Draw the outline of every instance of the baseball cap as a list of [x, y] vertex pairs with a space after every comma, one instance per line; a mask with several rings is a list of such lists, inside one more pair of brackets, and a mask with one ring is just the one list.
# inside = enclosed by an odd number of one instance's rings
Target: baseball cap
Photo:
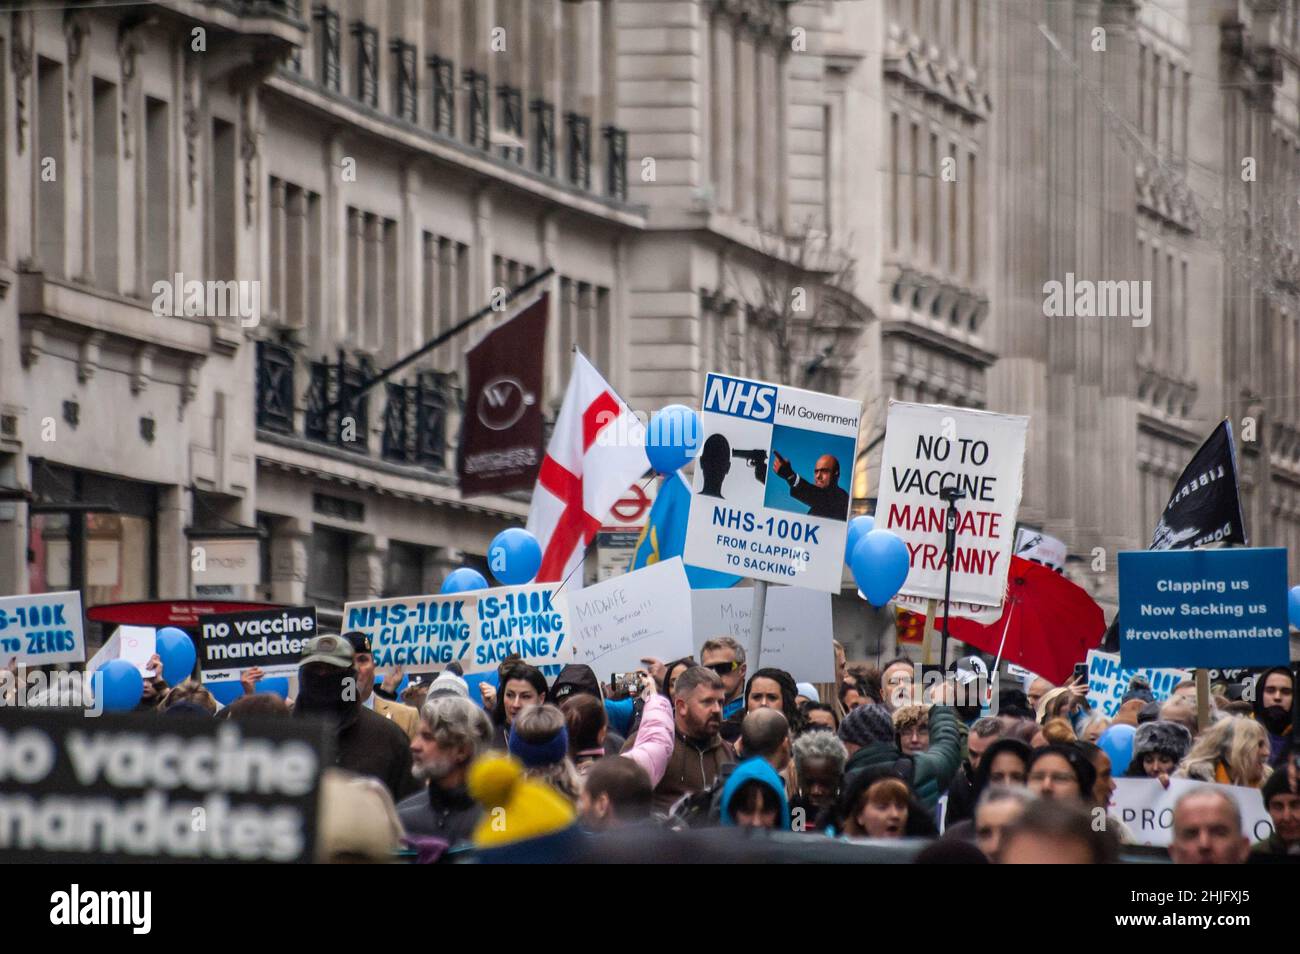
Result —
[[372, 654], [371, 644], [368, 636], [364, 633], [357, 631], [353, 631], [342, 634], [342, 638], [350, 644], [353, 650], [354, 654]]
[[320, 662], [343, 668], [351, 668], [354, 664], [354, 650], [349, 641], [343, 637], [335, 635], [318, 635], [307, 641], [300, 665]]

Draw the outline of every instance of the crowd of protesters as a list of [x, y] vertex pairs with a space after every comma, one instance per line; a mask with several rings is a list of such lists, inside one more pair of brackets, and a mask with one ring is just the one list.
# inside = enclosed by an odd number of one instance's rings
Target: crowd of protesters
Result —
[[[957, 679], [920, 686], [913, 661], [900, 657], [881, 666], [848, 662], [837, 642], [834, 684], [799, 683], [779, 668], [749, 671], [745, 649], [732, 638], [709, 639], [696, 659], [646, 660], [633, 692], [614, 693], [585, 665], [568, 665], [550, 684], [539, 669], [512, 658], [474, 691], [456, 667], [410, 679], [400, 699], [383, 695], [366, 635], [318, 635], [306, 645], [293, 702], [257, 689], [261, 671], [244, 672], [244, 695], [223, 708], [193, 679], [170, 688], [158, 678], [146, 680], [139, 708], [164, 714], [228, 719], [319, 716], [333, 725], [335, 762], [322, 779], [320, 856], [327, 860], [448, 859], [467, 848], [484, 849], [567, 833], [601, 833], [640, 826], [658, 831], [712, 827], [768, 830], [829, 839], [926, 839], [917, 862], [1113, 862], [1135, 838], [1123, 821], [1108, 812], [1116, 777], [1199, 781], [1175, 802], [1169, 856], [1178, 863], [1243, 863], [1253, 854], [1300, 857], [1300, 749], [1291, 737], [1294, 679], [1286, 666], [1258, 673], [1248, 702], [1236, 686], [1216, 686], [1208, 724], [1198, 718], [1195, 683], [1180, 684], [1163, 703], [1136, 680], [1111, 721], [1090, 709], [1084, 684], [1053, 685], [1040, 677], [999, 691], [996, 714], [958, 702]], [[1225, 785], [1259, 788], [1274, 832], [1253, 846], [1243, 834], [1240, 811]], [[1112, 723], [1135, 726], [1130, 764], [1116, 766], [1097, 741]]]

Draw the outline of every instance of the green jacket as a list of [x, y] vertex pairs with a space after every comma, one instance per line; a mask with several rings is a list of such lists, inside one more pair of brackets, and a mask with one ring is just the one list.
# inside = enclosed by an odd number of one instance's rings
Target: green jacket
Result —
[[[935, 705], [929, 711], [930, 744], [929, 749], [912, 757], [913, 763], [912, 788], [927, 809], [934, 810], [940, 795], [947, 790], [961, 763], [961, 738], [957, 716], [953, 707]], [[860, 749], [851, 756], [845, 766], [846, 788], [848, 776], [857, 771], [878, 766], [890, 766], [904, 756], [895, 742], [871, 744]]]

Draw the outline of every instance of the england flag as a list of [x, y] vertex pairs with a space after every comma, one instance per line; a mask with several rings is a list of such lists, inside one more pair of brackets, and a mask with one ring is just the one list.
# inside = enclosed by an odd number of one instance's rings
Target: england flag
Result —
[[645, 449], [645, 428], [581, 352], [575, 352], [572, 373], [534, 491], [527, 526], [542, 546], [543, 556], [536, 582], [563, 581], [577, 567], [612, 506], [649, 467]]

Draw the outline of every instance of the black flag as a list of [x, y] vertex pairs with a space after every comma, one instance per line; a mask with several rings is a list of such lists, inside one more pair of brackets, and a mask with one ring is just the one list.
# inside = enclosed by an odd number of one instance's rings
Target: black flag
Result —
[[[1198, 450], [1180, 476], [1153, 535], [1150, 550], [1176, 550], [1218, 545], [1246, 545], [1247, 541], [1240, 501], [1235, 452], [1230, 422], [1225, 418]], [[1118, 616], [1108, 629], [1103, 644], [1103, 650], [1118, 653]]]
[[1240, 501], [1234, 447], [1230, 423], [1225, 418], [1199, 449], [1181, 475], [1168, 502], [1153, 536], [1150, 549], [1157, 550], [1196, 548], [1213, 544], [1245, 546], [1247, 541]]

